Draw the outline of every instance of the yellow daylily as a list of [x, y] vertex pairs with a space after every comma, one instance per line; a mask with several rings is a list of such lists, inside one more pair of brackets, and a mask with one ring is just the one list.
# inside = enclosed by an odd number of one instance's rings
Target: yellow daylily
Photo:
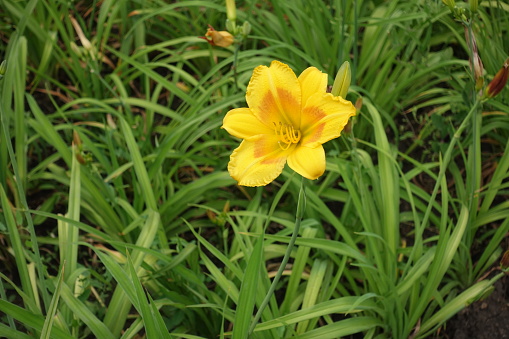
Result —
[[349, 118], [355, 115], [356, 111], [351, 102], [326, 92], [327, 82], [327, 75], [314, 67], [310, 67], [303, 71], [298, 78], [288, 65], [274, 60], [270, 66], [259, 66], [255, 68], [247, 89], [246, 100], [249, 108], [239, 108], [229, 111], [224, 118], [222, 128], [226, 129], [230, 134], [243, 140], [238, 148], [231, 154], [228, 169], [231, 176], [242, 186], [263, 186], [271, 182], [279, 176], [287, 162], [291, 169], [308, 179], [316, 179], [324, 173], [326, 163], [324, 150], [322, 144], [339, 136]]

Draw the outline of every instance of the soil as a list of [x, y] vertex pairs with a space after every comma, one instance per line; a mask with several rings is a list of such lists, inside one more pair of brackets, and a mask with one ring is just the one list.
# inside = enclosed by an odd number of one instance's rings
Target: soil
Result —
[[509, 275], [507, 275], [496, 282], [494, 292], [485, 299], [477, 301], [448, 321], [443, 331], [438, 338], [447, 339], [509, 339]]

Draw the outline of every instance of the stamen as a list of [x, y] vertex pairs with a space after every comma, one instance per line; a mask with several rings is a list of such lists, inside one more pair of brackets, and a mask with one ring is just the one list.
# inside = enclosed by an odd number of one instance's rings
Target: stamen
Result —
[[298, 143], [301, 137], [301, 133], [299, 130], [295, 130], [293, 126], [291, 125], [284, 124], [280, 122], [277, 124], [273, 121], [275, 133], [279, 139], [278, 143], [281, 149], [285, 151], [293, 144]]
[[291, 143], [286, 143], [288, 144], [282, 143], [285, 145], [283, 146], [281, 141], [278, 141], [278, 144], [280, 148], [284, 151], [286, 151], [291, 145]]

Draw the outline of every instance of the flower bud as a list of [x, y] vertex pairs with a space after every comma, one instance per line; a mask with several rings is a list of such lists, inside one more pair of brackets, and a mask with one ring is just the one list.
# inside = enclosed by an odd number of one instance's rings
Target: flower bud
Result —
[[7, 61], [5, 60], [4, 59], [0, 65], [0, 79], [2, 79], [6, 72], [7, 68]]
[[251, 30], [251, 24], [247, 21], [245, 21], [242, 26], [241, 31], [242, 35], [245, 37], [250, 34]]
[[442, 0], [443, 3], [448, 6], [451, 11], [453, 11], [455, 6], [455, 1], [453, 0]]
[[470, 11], [473, 13], [476, 13], [478, 9], [478, 0], [469, 0], [470, 7]]
[[505, 61], [502, 67], [496, 74], [492, 81], [488, 85], [485, 91], [485, 98], [492, 98], [499, 94], [504, 88], [507, 82], [509, 75], [509, 58], [505, 60]]
[[236, 19], [236, 9], [235, 0], [226, 0], [226, 7], [227, 15], [227, 19], [232, 22], [235, 23]]
[[345, 61], [340, 68], [337, 73], [332, 89], [331, 93], [335, 96], [339, 96], [345, 99], [347, 94], [350, 86], [351, 78], [351, 71], [350, 66], [348, 61]]
[[231, 21], [228, 19], [226, 19], [225, 24], [226, 30], [231, 33], [233, 33], [235, 36], [237, 33], [237, 31], [238, 29], [235, 23], [236, 22]]
[[226, 47], [230, 46], [234, 41], [234, 39], [233, 35], [226, 31], [219, 31], [213, 30], [215, 29], [211, 27], [209, 28], [208, 28], [207, 32], [203, 38], [209, 42], [212, 46]]

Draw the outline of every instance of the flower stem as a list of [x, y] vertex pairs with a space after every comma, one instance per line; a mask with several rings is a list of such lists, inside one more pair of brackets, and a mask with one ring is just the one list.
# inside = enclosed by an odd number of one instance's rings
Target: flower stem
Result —
[[237, 43], [235, 46], [234, 51], [234, 58], [232, 66], [234, 74], [234, 83], [236, 91], [238, 91], [239, 90], [238, 85], [238, 76], [237, 72], [238, 60], [238, 56], [241, 45], [241, 43]]
[[263, 312], [273, 294], [286, 266], [288, 262], [293, 248], [299, 233], [301, 222], [305, 208], [306, 202], [306, 198], [304, 186], [304, 178], [302, 177], [298, 198], [295, 224], [293, 232], [284, 256], [279, 268], [268, 291], [253, 320], [249, 329], [248, 336], [251, 335]]

